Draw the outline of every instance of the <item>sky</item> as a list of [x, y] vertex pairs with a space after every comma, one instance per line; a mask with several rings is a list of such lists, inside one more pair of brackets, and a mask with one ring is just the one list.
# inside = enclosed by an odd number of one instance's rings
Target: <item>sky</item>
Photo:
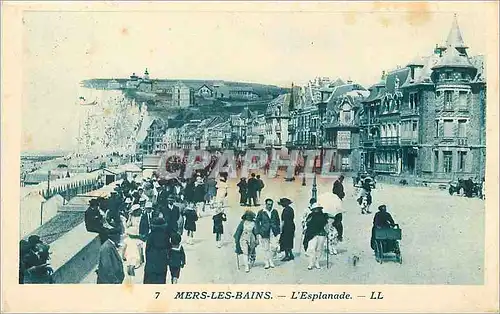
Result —
[[[79, 83], [84, 78], [127, 78], [133, 71], [140, 75], [147, 67], [152, 78], [217, 79], [274, 84], [287, 87], [292, 83], [301, 84], [317, 76], [340, 77], [345, 80], [350, 79], [367, 87], [380, 79], [382, 71], [405, 65], [414, 58], [431, 54], [435, 45], [445, 42], [453, 19], [453, 11], [421, 15], [385, 11], [381, 13], [296, 12], [162, 12], [25, 12], [23, 19], [23, 61], [22, 150], [69, 149], [74, 144], [80, 113], [75, 102], [82, 92]], [[458, 13], [458, 20], [464, 40], [469, 47], [469, 55], [484, 54], [487, 48], [485, 29], [489, 26], [478, 10]]]

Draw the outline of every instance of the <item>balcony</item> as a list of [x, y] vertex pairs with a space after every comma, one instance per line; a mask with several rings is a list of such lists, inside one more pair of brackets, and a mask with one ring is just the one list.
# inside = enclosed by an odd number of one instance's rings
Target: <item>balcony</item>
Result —
[[375, 163], [374, 166], [374, 170], [378, 172], [396, 173], [398, 169], [397, 164], [391, 163]]
[[457, 138], [457, 145], [460, 146], [466, 146], [468, 145], [467, 138], [463, 137], [459, 137], [461, 138]]
[[375, 147], [375, 140], [372, 138], [365, 138], [360, 141], [360, 144], [366, 148]]
[[376, 139], [375, 143], [376, 143], [377, 146], [395, 146], [399, 145], [399, 137], [383, 137]]
[[418, 137], [414, 136], [412, 137], [405, 137], [400, 139], [400, 142], [401, 146], [410, 146], [418, 144]]
[[326, 141], [323, 143], [323, 147], [326, 148], [336, 148], [336, 144], [332, 141]]
[[441, 137], [436, 139], [436, 144], [438, 145], [457, 146], [467, 146], [468, 144], [468, 139], [465, 137], [456, 137], [458, 138], [452, 137]]
[[405, 109], [401, 111], [401, 117], [414, 116], [418, 116], [419, 114], [418, 109]]

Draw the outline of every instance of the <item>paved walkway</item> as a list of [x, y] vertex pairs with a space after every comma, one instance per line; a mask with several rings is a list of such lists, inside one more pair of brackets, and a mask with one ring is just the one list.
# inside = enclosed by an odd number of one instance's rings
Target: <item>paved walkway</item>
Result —
[[[261, 250], [257, 247], [257, 261], [250, 273], [245, 273], [243, 269], [237, 270], [232, 236], [241, 216], [245, 209], [239, 206], [239, 196], [235, 187], [236, 182], [230, 182], [231, 191], [229, 197], [228, 221], [224, 226], [224, 247], [216, 248], [215, 237], [212, 233], [212, 217], [204, 217], [198, 221], [194, 246], [184, 245], [187, 257], [187, 265], [182, 271], [179, 283], [194, 284], [350, 284], [483, 284], [484, 237], [484, 201], [448, 195], [447, 191], [443, 191], [422, 187], [405, 187], [381, 184], [373, 192], [373, 213], [379, 204], [386, 204], [389, 211], [403, 230], [401, 245], [403, 265], [391, 261], [380, 265], [376, 262], [369, 244], [373, 215], [361, 215], [355, 200], [355, 192], [349, 179], [345, 184], [346, 194], [344, 205], [347, 212], [344, 216], [344, 242], [339, 245], [339, 255], [329, 257], [330, 266], [327, 270], [325, 257], [321, 263], [324, 269], [307, 271], [307, 260], [300, 251], [301, 231], [300, 221], [311, 195], [311, 181], [305, 187], [301, 186], [301, 181], [286, 183], [281, 179], [266, 179], [262, 199], [269, 197], [278, 201], [280, 197], [288, 197], [294, 201], [297, 231], [295, 241], [295, 260], [285, 263], [277, 261], [274, 269], [264, 270]], [[331, 191], [332, 180], [319, 180], [318, 195]], [[134, 283], [142, 283], [143, 271], [141, 267], [134, 279]], [[359, 263], [354, 267], [350, 261], [354, 254], [360, 257]], [[82, 283], [95, 283], [95, 274], [91, 274]]]

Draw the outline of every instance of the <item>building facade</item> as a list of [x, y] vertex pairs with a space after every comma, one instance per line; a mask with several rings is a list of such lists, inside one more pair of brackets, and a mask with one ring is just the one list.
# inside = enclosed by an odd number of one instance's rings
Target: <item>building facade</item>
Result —
[[385, 174], [412, 176], [438, 180], [451, 180], [459, 178], [474, 178], [478, 180], [484, 177], [485, 159], [485, 135], [486, 85], [483, 56], [468, 57], [467, 49], [455, 17], [445, 45], [435, 48], [432, 55], [411, 61], [406, 67], [389, 72], [381, 81], [370, 88], [370, 95], [363, 103], [362, 129], [363, 151], [363, 165], [365, 169]]
[[266, 123], [265, 116], [262, 114], [254, 117], [249, 121], [247, 128], [247, 141], [246, 146], [250, 149], [265, 149]]
[[270, 152], [273, 150], [280, 150], [286, 147], [286, 143], [288, 140], [288, 124], [290, 117], [289, 109], [291, 98], [291, 94], [282, 94], [269, 103], [265, 113], [266, 126], [265, 127], [265, 147]]
[[167, 123], [160, 119], [148, 116], [145, 116], [141, 124], [139, 131], [137, 135], [137, 148], [136, 152], [141, 155], [150, 155], [154, 154], [157, 148], [157, 143], [162, 142], [164, 136], [167, 129]]
[[191, 91], [189, 87], [183, 83], [179, 81], [172, 87], [172, 106], [175, 108], [184, 108], [188, 107], [193, 103]]
[[212, 88], [205, 84], [202, 85], [202, 86], [197, 89], [196, 94], [199, 97], [208, 98], [212, 98], [214, 94]]
[[156, 143], [155, 148], [155, 154], [159, 154], [163, 153], [168, 150], [172, 150], [178, 148], [177, 146], [178, 130], [177, 128], [167, 128], [163, 137], [161, 141]]

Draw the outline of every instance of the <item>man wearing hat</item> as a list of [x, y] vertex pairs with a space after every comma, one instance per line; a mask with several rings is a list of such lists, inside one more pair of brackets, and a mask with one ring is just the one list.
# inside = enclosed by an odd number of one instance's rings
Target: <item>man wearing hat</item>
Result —
[[280, 219], [277, 210], [273, 208], [273, 203], [274, 203], [272, 199], [265, 199], [265, 208], [260, 210], [257, 215], [256, 220], [256, 226], [258, 237], [258, 242], [261, 243], [264, 250], [265, 262], [265, 269], [271, 268], [275, 267], [272, 259], [275, 252], [275, 247], [271, 248], [271, 245], [275, 242], [276, 238], [280, 233]]
[[175, 198], [174, 194], [170, 194], [167, 198], [167, 202], [166, 206], [163, 207], [161, 211], [164, 219], [165, 219], [166, 223], [168, 226], [168, 231], [171, 232], [178, 232], [178, 222], [180, 215], [180, 211], [179, 207], [174, 204]]
[[122, 258], [119, 253], [118, 248], [120, 240], [120, 230], [116, 229], [111, 229], [108, 233], [108, 238], [100, 248], [99, 257], [99, 263], [97, 273], [97, 284], [121, 284], [125, 278], [124, 269]]
[[327, 233], [326, 232], [325, 227], [328, 222], [328, 218], [327, 214], [323, 213], [323, 207], [317, 203], [310, 205], [311, 212], [307, 219], [306, 225], [306, 229], [303, 242], [304, 247], [305, 251], [308, 251], [309, 261], [308, 269], [311, 270], [315, 267], [320, 270], [319, 260], [321, 256], [325, 242]]
[[146, 202], [145, 209], [143, 213], [142, 214], [139, 224], [139, 233], [144, 242], [147, 238], [151, 230], [151, 222], [153, 218], [153, 207], [151, 202]]
[[85, 225], [88, 232], [97, 233], [99, 234], [102, 245], [107, 239], [103, 222], [104, 219], [99, 208], [99, 201], [96, 199], [91, 199], [89, 202], [89, 208], [85, 212]]

